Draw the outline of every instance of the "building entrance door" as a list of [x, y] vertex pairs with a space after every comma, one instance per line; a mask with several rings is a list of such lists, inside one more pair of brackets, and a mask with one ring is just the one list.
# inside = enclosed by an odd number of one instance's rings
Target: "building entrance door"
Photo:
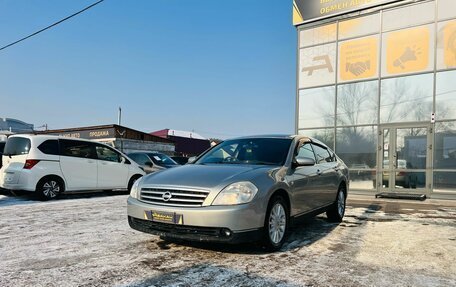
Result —
[[377, 190], [382, 192], [417, 193], [429, 195], [432, 184], [431, 164], [432, 150], [432, 127], [428, 124], [418, 124], [413, 126], [407, 125], [381, 125], [379, 131], [379, 142], [377, 163], [377, 175], [376, 182]]

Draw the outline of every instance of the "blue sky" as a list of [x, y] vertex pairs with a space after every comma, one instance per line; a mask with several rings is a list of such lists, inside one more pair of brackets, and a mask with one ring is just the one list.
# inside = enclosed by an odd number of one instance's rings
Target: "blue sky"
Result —
[[[46, 122], [51, 129], [116, 123], [118, 105], [123, 109], [123, 125], [148, 132], [165, 128], [196, 131], [207, 137], [229, 138], [233, 136], [268, 133], [294, 133], [295, 101], [296, 32], [292, 24], [292, 0], [240, 0], [220, 1], [198, 0], [143, 0], [131, 1], [107, 0], [86, 12], [34, 37], [0, 52], [0, 117], [12, 117], [40, 126]], [[96, 1], [55, 0], [36, 1], [0, 0], [0, 47], [38, 30]]]

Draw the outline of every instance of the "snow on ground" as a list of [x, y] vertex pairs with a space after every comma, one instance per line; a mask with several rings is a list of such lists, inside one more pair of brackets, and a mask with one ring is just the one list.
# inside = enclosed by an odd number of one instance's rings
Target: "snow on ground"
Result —
[[129, 228], [126, 216], [126, 195], [96, 196], [67, 196], [57, 201], [43, 202], [5, 196], [0, 196], [0, 286], [226, 286], [456, 286], [456, 207], [430, 208], [426, 206], [401, 206], [395, 203], [354, 205], [348, 208], [344, 221], [339, 225], [327, 222], [324, 215], [306, 220], [292, 229], [288, 241], [280, 252], [268, 253], [254, 245], [234, 246], [163, 241], [154, 236], [137, 232]]

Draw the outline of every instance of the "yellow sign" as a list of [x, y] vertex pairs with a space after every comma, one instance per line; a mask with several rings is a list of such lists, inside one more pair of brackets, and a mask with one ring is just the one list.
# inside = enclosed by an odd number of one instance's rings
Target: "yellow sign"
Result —
[[415, 72], [419, 72], [427, 69], [429, 64], [430, 50], [430, 31], [428, 26], [420, 27], [402, 30], [390, 33], [387, 38], [386, 61], [387, 71], [388, 75]]
[[456, 21], [453, 21], [444, 26], [444, 62], [447, 68], [449, 68], [456, 67]]
[[340, 74], [340, 78], [342, 81], [346, 81], [369, 78], [377, 75], [378, 69], [378, 37], [368, 37], [361, 39], [343, 42], [340, 46], [340, 54], [339, 52], [340, 62], [339, 68]]

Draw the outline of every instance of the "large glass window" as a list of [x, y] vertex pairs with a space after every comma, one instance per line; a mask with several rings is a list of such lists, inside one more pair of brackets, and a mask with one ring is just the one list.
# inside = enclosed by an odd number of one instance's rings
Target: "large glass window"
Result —
[[418, 121], [429, 121], [432, 113], [433, 97], [433, 74], [422, 74], [424, 75], [419, 75], [382, 80], [381, 87], [381, 98], [380, 115], [381, 123], [405, 122]]
[[455, 0], [439, 0], [438, 3], [438, 19], [441, 20], [447, 19], [450, 18], [455, 18], [455, 8], [456, 10], [455, 4]]
[[373, 126], [368, 127], [361, 127], [339, 128], [337, 130], [336, 145], [336, 153], [347, 165], [351, 169], [376, 169], [377, 133], [377, 128]]
[[437, 74], [436, 91], [436, 117], [438, 120], [449, 119], [456, 119], [456, 71], [450, 71], [448, 72], [442, 72]]
[[456, 122], [444, 122], [442, 123], [437, 123], [436, 126], [435, 140], [434, 151], [434, 169], [455, 170], [456, 172]]
[[299, 130], [298, 134], [314, 138], [322, 142], [326, 145], [332, 149], [334, 149], [334, 143], [333, 145], [334, 139], [334, 128], [331, 129], [327, 128], [329, 129], [324, 129], [304, 130]]
[[319, 127], [334, 126], [335, 95], [335, 86], [325, 87], [312, 89], [300, 90], [299, 93], [299, 129], [306, 128]]
[[434, 66], [434, 25], [427, 25], [395, 31], [383, 34], [382, 51], [382, 76], [391, 76], [429, 71], [433, 70]]
[[336, 41], [337, 32], [337, 28], [336, 23], [326, 25], [317, 27], [303, 30], [300, 31], [300, 47], [303, 47], [315, 45], [332, 42]]
[[342, 85], [338, 86], [337, 105], [337, 124], [341, 126], [357, 125], [362, 124], [373, 124], [377, 123], [378, 97], [378, 81], [372, 81], [368, 82], [362, 82], [351, 84]]
[[325, 85], [334, 84], [335, 82], [336, 60], [336, 43], [332, 43], [323, 45], [300, 49], [299, 56], [299, 88], [305, 88]]
[[339, 59], [338, 78], [339, 82], [343, 82], [367, 79], [378, 77], [378, 35], [339, 42]]
[[[437, 59], [437, 69], [447, 69], [456, 68], [456, 20], [455, 20], [438, 23], [438, 28]], [[456, 6], [456, 1], [454, 3]]]
[[339, 40], [363, 36], [379, 32], [380, 28], [379, 14], [378, 14], [367, 15], [369, 16], [360, 17], [339, 22]]
[[435, 13], [435, 4], [433, 1], [424, 3], [411, 5], [400, 8], [391, 9], [383, 12], [383, 31], [394, 30], [396, 29], [414, 26], [421, 24], [433, 22]]
[[455, 192], [456, 190], [456, 172], [434, 172], [434, 192]]

